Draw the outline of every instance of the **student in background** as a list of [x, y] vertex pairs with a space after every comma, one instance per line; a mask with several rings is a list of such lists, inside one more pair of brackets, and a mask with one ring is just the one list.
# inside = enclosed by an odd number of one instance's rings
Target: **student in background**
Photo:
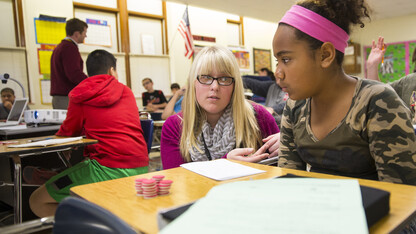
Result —
[[2, 102], [0, 106], [0, 120], [6, 120], [8, 117], [8, 115], [13, 105], [15, 98], [15, 94], [13, 89], [7, 87], [5, 88], [4, 88], [0, 91], [1, 99]]
[[350, 27], [355, 24], [363, 25], [362, 19], [369, 16], [365, 2], [358, 0], [341, 1], [337, 0], [317, 1], [312, 0], [298, 2], [283, 17], [273, 39], [273, 52], [277, 62], [275, 75], [278, 83], [289, 96], [283, 115], [281, 126], [281, 137], [278, 166], [288, 168], [360, 178], [378, 180], [397, 183], [416, 184], [416, 149], [415, 134], [410, 120], [411, 114], [392, 88], [379, 82], [356, 78], [345, 74], [342, 68], [344, 53], [349, 37]]
[[149, 78], [143, 78], [142, 83], [143, 87], [148, 91], [142, 93], [142, 97], [143, 107], [145, 107], [147, 111], [154, 111], [158, 109], [162, 109], [167, 105], [167, 101], [162, 91], [160, 90], [154, 90], [153, 87], [153, 81]]
[[[412, 111], [413, 118], [413, 122], [416, 122], [415, 108], [416, 102], [416, 50], [415, 48], [412, 58], [412, 62], [414, 63], [415, 69], [412, 73], [397, 80], [389, 84], [396, 92], [399, 96], [405, 103], [408, 108]], [[378, 70], [378, 66], [381, 64], [387, 47], [384, 43], [384, 38], [380, 36], [377, 43], [373, 42], [371, 51], [366, 62], [367, 72], [367, 79], [375, 80], [380, 81]]]
[[53, 177], [35, 191], [30, 198], [30, 207], [37, 216], [42, 217], [53, 215], [59, 202], [69, 195], [70, 188], [79, 185], [136, 175], [148, 172], [148, 158], [147, 147], [140, 124], [138, 108], [132, 91], [126, 86], [117, 80], [116, 59], [111, 53], [103, 50], [95, 50], [89, 54], [86, 64], [89, 76], [69, 93], [70, 101], [66, 118], [57, 134], [59, 136], [79, 136], [85, 134], [87, 138], [99, 140], [97, 144], [86, 146], [84, 152], [85, 160], [64, 171]]
[[270, 77], [271, 80], [274, 81], [276, 80], [273, 72], [271, 71], [267, 68], [261, 68], [259, 72], [259, 76], [266, 76]]
[[261, 106], [254, 103], [249, 103], [244, 97], [244, 91], [238, 65], [234, 56], [228, 49], [218, 46], [206, 47], [200, 51], [194, 61], [189, 75], [184, 99], [182, 112], [169, 117], [163, 125], [161, 140], [161, 158], [164, 169], [174, 168], [185, 162], [211, 160], [225, 157], [229, 159], [257, 162], [268, 157], [277, 155], [279, 142], [279, 130], [272, 116]]
[[243, 76], [243, 84], [245, 89], [250, 89], [253, 93], [254, 94], [264, 98], [268, 97], [267, 96], [269, 87], [273, 84], [275, 83], [275, 78], [273, 72], [272, 72], [267, 68], [261, 68], [258, 73], [259, 73], [259, 77], [255, 76]]
[[175, 93], [180, 90], [180, 87], [178, 83], [173, 83], [172, 85], [171, 83], [170, 90], [171, 88], [172, 97], [170, 98], [169, 98], [168, 102], [170, 101]]
[[170, 116], [180, 112], [182, 108], [183, 95], [184, 95], [186, 89], [185, 87], [183, 88], [178, 90], [174, 92], [173, 96], [170, 99], [168, 103], [164, 109], [161, 117], [164, 121], [165, 120]]
[[79, 52], [78, 45], [76, 44], [83, 43], [86, 36], [88, 26], [85, 22], [75, 18], [66, 21], [66, 33], [67, 37], [64, 38], [59, 45], [55, 48], [51, 57], [51, 85], [50, 94], [52, 97], [52, 105], [54, 109], [67, 109], [69, 101], [68, 95], [70, 91], [88, 76], [83, 72], [83, 61]]

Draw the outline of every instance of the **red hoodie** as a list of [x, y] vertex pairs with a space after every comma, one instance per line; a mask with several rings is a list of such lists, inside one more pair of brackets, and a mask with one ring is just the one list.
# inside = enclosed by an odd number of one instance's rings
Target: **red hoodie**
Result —
[[85, 146], [84, 156], [98, 161], [101, 165], [112, 168], [132, 168], [148, 166], [148, 156], [146, 143], [143, 137], [143, 132], [140, 124], [138, 108], [132, 91], [126, 86], [110, 75], [98, 75], [87, 78], [83, 81], [69, 93], [69, 103], [67, 116], [56, 135], [63, 136], [78, 136], [84, 133], [87, 138], [95, 139], [100, 141], [96, 144]]

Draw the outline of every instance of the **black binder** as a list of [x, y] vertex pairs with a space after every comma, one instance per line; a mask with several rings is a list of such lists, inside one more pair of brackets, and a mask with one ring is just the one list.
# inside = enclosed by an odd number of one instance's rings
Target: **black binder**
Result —
[[[390, 192], [378, 189], [360, 185], [363, 205], [367, 221], [367, 224], [369, 228], [379, 220], [383, 217], [388, 214], [390, 209], [389, 202], [390, 196]], [[170, 222], [172, 221], [186, 211], [194, 203], [190, 203], [179, 207], [162, 212], [159, 213], [165, 221]], [[302, 177], [292, 174], [287, 174], [287, 175], [275, 178], [300, 178]]]
[[[390, 207], [389, 202], [390, 196], [390, 192], [379, 189], [374, 188], [360, 185], [362, 200], [365, 211], [366, 218], [367, 220], [367, 224], [369, 228], [379, 220], [383, 217], [389, 213]], [[275, 178], [306, 178], [308, 177], [303, 177], [292, 174], [288, 174], [283, 176], [277, 177]]]

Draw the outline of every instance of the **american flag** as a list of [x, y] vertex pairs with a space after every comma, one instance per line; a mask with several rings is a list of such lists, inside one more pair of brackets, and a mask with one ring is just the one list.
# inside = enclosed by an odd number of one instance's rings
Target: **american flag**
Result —
[[194, 52], [194, 48], [192, 35], [190, 29], [190, 25], [188, 15], [188, 7], [186, 7], [185, 11], [181, 20], [178, 27], [178, 30], [184, 39], [185, 43], [185, 57], [189, 58], [187, 59], [191, 58]]

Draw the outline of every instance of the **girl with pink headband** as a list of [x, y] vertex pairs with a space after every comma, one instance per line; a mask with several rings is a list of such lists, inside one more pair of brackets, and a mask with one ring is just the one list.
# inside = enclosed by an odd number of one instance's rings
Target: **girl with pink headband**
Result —
[[396, 183], [416, 184], [416, 144], [415, 135], [411, 122], [411, 113], [391, 87], [378, 82], [362, 79], [345, 74], [342, 67], [344, 52], [347, 46], [351, 27], [356, 24], [364, 26], [362, 19], [369, 18], [368, 9], [363, 0], [311, 0], [300, 2], [289, 10], [281, 20], [273, 40], [273, 52], [277, 62], [275, 77], [280, 87], [290, 95], [283, 114], [281, 125], [281, 141], [278, 166], [283, 167], [360, 178], [379, 180]]

